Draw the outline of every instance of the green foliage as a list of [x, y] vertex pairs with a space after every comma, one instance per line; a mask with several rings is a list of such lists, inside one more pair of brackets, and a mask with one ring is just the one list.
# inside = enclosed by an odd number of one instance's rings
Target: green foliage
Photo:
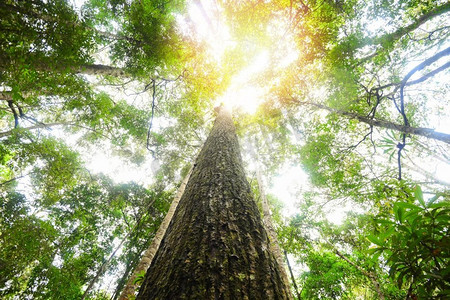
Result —
[[132, 231], [125, 244], [122, 257], [115, 257], [116, 261], [124, 260], [125, 256], [145, 248], [156, 231], [168, 206], [171, 194], [162, 191], [148, 190], [136, 184], [115, 185], [106, 178], [98, 177], [97, 181], [80, 183], [70, 190], [62, 194], [58, 203], [46, 207], [38, 206], [42, 211], [33, 214], [29, 211], [30, 201], [24, 195], [14, 192], [3, 193], [0, 214], [1, 230], [0, 249], [1, 278], [0, 287], [2, 297], [7, 299], [16, 294], [35, 299], [59, 298], [64, 299], [78, 299], [82, 294], [82, 289], [113, 250], [113, 241], [124, 237], [128, 231]]
[[309, 252], [304, 262], [310, 270], [302, 274], [303, 279], [302, 286], [302, 298], [309, 299], [355, 299], [355, 294], [353, 294], [352, 289], [344, 288], [353, 285], [361, 285], [357, 280], [361, 280], [357, 270], [347, 263], [339, 259], [335, 254], [327, 252]]
[[450, 221], [450, 205], [447, 199], [439, 201], [440, 195], [435, 196], [427, 201], [423, 197], [421, 189], [418, 185], [415, 190], [413, 201], [403, 202], [395, 202], [393, 208], [394, 214], [387, 218], [376, 218], [377, 229], [376, 234], [366, 237], [375, 245], [369, 252], [376, 257], [382, 255], [386, 265], [390, 268], [389, 273], [393, 280], [397, 282], [399, 288], [406, 286], [410, 296], [423, 297], [446, 297], [450, 286], [448, 279], [449, 273], [450, 241], [448, 235], [448, 225]]
[[146, 272], [142, 271], [142, 272], [136, 275], [136, 278], [134, 282], [132, 283], [135, 284], [141, 285], [142, 283]]
[[70, 149], [59, 140], [52, 138], [42, 138], [34, 142], [32, 135], [25, 135], [17, 134], [3, 141], [3, 149], [8, 149], [9, 153], [2, 153], [2, 160], [6, 162], [2, 166], [5, 173], [9, 174], [8, 179], [12, 179], [24, 173], [31, 176], [33, 187], [38, 194], [42, 195], [41, 201], [44, 206], [52, 204], [57, 201], [65, 189], [69, 189], [74, 186], [79, 178], [80, 161], [77, 153]]
[[133, 1], [127, 8], [124, 13], [124, 22], [120, 34], [123, 38], [119, 39], [113, 48], [113, 59], [116, 61], [125, 62], [126, 67], [134, 74], [141, 76], [154, 73], [157, 66], [160, 67], [158, 75], [165, 75], [167, 71], [174, 67], [177, 67], [177, 63], [183, 54], [182, 46], [174, 28], [175, 24], [175, 14], [183, 12], [183, 1]]

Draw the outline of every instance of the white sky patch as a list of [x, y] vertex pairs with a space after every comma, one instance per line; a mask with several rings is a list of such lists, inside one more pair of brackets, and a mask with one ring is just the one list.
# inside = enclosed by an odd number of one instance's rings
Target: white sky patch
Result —
[[[236, 44], [232, 39], [228, 27], [223, 22], [220, 17], [221, 13], [220, 7], [209, 1], [198, 1], [198, 3], [191, 2], [188, 8], [188, 13], [190, 20], [194, 23], [196, 37], [206, 42], [209, 48], [209, 52], [216, 62], [220, 63], [225, 51]], [[182, 22], [181, 27], [183, 27], [183, 21], [181, 18], [177, 21]]]
[[133, 181], [142, 184], [149, 184], [152, 180], [154, 171], [158, 169], [158, 162], [150, 159], [147, 159], [141, 166], [136, 166], [124, 161], [116, 156], [109, 155], [103, 152], [99, 152], [89, 158], [89, 162], [86, 162], [86, 167], [96, 173], [103, 173], [111, 177], [116, 183]]
[[[309, 181], [309, 176], [299, 165], [285, 164], [280, 170], [277, 175], [273, 178], [272, 183], [268, 189], [268, 193], [272, 194], [284, 204], [284, 207], [282, 211], [282, 215], [288, 218], [300, 213], [299, 204], [303, 201], [302, 196], [303, 193], [312, 188]], [[335, 201], [331, 201], [330, 205], [324, 205], [324, 212], [327, 220], [337, 225], [341, 225], [346, 217], [347, 212], [352, 211], [362, 211], [361, 209], [349, 203], [344, 203], [341, 205], [336, 205]]]
[[308, 176], [302, 169], [300, 166], [296, 165], [287, 164], [282, 168], [281, 168], [278, 175], [274, 177], [272, 183], [269, 188], [268, 192], [276, 196], [276, 198], [283, 202], [285, 206], [282, 212], [283, 216], [292, 216], [299, 213], [298, 204], [301, 199], [299, 199], [298, 193], [307, 182], [309, 181]]
[[277, 63], [273, 64], [273, 68], [279, 69], [283, 69], [287, 67], [297, 60], [299, 56], [299, 52], [297, 48], [295, 40], [291, 30], [290, 29], [290, 23], [286, 18], [280, 17], [281, 18], [276, 18], [271, 21], [267, 28], [268, 35], [271, 35], [273, 40], [277, 41], [277, 43], [273, 45], [272, 54], [272, 61]]
[[269, 65], [270, 61], [270, 57], [268, 51], [263, 51], [260, 55], [259, 54], [250, 65], [233, 78], [230, 86], [224, 95], [216, 100], [216, 107], [222, 103], [232, 109], [242, 109], [245, 113], [254, 114], [259, 106], [262, 102], [266, 93], [266, 89], [258, 85], [255, 85], [250, 82], [253, 77], [266, 69]]

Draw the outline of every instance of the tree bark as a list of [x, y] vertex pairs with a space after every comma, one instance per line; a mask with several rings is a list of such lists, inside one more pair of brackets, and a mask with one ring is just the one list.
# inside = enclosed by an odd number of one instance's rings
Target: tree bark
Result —
[[271, 213], [267, 198], [265, 192], [264, 185], [262, 177], [258, 163], [258, 160], [256, 156], [256, 174], [259, 191], [261, 199], [262, 208], [263, 214], [263, 220], [265, 228], [269, 236], [270, 242], [270, 248], [274, 255], [280, 267], [282, 278], [287, 290], [289, 291], [288, 295], [289, 299], [293, 299], [291, 292], [290, 294], [290, 286], [288, 276], [284, 264], [283, 256], [278, 242], [277, 234], [273, 226]]
[[137, 299], [289, 299], [281, 274], [280, 267], [270, 249], [270, 244], [244, 172], [236, 134], [229, 110], [221, 108], [211, 133], [198, 157], [185, 191], [166, 233], [147, 273]]
[[175, 212], [179, 202], [183, 194], [187, 183], [192, 171], [192, 167], [189, 172], [185, 177], [182, 182], [179, 188], [163, 221], [157, 231], [151, 243], [148, 248], [144, 253], [141, 259], [130, 277], [127, 282], [118, 300], [127, 300], [135, 296], [135, 290], [140, 286], [135, 282], [139, 274], [146, 272], [150, 265], [157, 251], [166, 232], [170, 222]]

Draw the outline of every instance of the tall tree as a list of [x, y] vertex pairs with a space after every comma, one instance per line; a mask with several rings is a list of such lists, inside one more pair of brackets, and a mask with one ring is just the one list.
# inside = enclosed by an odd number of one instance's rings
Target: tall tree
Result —
[[198, 157], [188, 184], [159, 249], [152, 262], [137, 299], [240, 299], [250, 298], [257, 299], [288, 299], [289, 292], [284, 285], [279, 265], [270, 250], [270, 242], [263, 225], [257, 206], [253, 199], [242, 165], [238, 142], [230, 112], [226, 108], [221, 107], [212, 131]]

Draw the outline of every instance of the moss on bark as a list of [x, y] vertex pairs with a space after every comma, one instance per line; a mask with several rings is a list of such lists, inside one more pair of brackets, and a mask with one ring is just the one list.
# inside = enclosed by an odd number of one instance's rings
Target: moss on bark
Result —
[[279, 265], [270, 250], [268, 237], [263, 227], [262, 221], [244, 172], [237, 139], [230, 113], [222, 107], [211, 133], [198, 157], [188, 184], [166, 233], [147, 273], [137, 299], [288, 299], [288, 293], [282, 279]]

